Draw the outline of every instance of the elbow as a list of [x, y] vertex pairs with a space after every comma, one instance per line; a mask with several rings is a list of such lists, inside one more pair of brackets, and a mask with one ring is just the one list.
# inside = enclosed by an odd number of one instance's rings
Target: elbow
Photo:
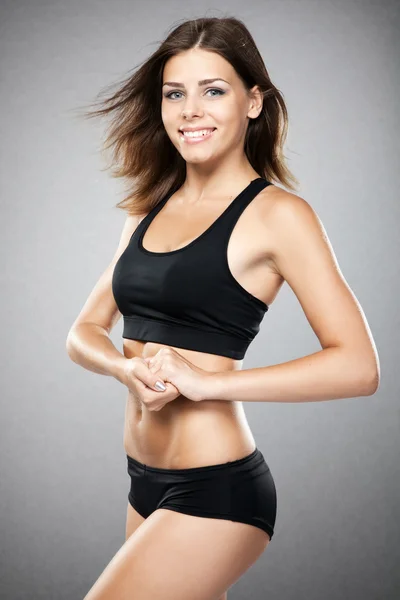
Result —
[[74, 357], [74, 349], [75, 351], [73, 340], [73, 334], [72, 329], [71, 329], [68, 334], [66, 340], [66, 350], [67, 354], [72, 361], [75, 362]]
[[377, 369], [370, 372], [368, 376], [364, 376], [361, 387], [361, 395], [366, 396], [371, 396], [375, 394], [379, 388], [380, 382], [380, 372], [378, 367]]
[[370, 380], [369, 392], [368, 395], [372, 395], [376, 393], [378, 391], [380, 384], [380, 373], [378, 369]]
[[379, 358], [376, 352], [368, 355], [364, 352], [357, 352], [359, 353], [347, 355], [347, 370], [348, 376], [351, 381], [352, 392], [354, 397], [365, 396], [372, 396], [378, 391], [380, 383], [380, 365]]
[[376, 350], [375, 350], [371, 359], [368, 378], [367, 376], [365, 380], [366, 391], [366, 395], [370, 396], [375, 394], [378, 390], [380, 385], [381, 376], [380, 369], [380, 363], [379, 356]]

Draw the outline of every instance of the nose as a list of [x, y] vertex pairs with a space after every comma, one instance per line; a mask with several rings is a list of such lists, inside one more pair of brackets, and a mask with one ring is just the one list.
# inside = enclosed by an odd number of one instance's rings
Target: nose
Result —
[[188, 118], [193, 118], [193, 116], [202, 116], [204, 111], [201, 107], [201, 103], [195, 98], [191, 99], [187, 98], [183, 108], [182, 111], [182, 116]]

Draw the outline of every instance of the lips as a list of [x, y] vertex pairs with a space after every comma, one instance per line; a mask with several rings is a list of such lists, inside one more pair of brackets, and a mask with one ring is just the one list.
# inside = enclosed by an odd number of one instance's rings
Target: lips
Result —
[[201, 127], [203, 128], [189, 129], [178, 129], [179, 133], [183, 134], [186, 132], [190, 133], [194, 133], [197, 131], [202, 131], [206, 130], [209, 131], [213, 131], [217, 128], [213, 127]]
[[189, 135], [185, 134], [181, 131], [179, 131], [180, 140], [185, 144], [191, 145], [194, 144], [202, 143], [210, 139], [213, 135], [217, 128], [209, 128], [208, 130], [204, 128], [202, 129], [198, 129], [195, 131], [207, 131], [207, 133], [205, 134], [193, 135]]

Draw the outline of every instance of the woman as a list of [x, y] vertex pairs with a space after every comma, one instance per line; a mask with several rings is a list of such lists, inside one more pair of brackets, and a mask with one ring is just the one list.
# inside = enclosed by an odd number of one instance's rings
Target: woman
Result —
[[[242, 402], [305, 402], [374, 394], [380, 381], [378, 359], [370, 331], [358, 303], [343, 278], [320, 219], [304, 199], [271, 183], [272, 178], [290, 188], [295, 179], [285, 165], [282, 151], [287, 129], [287, 111], [281, 94], [272, 83], [250, 33], [239, 19], [206, 18], [184, 22], [172, 31], [157, 51], [88, 117], [115, 112], [106, 147], [114, 146], [115, 175], [135, 182], [136, 186], [118, 206], [128, 211], [118, 248], [69, 332], [67, 346], [70, 358], [88, 370], [115, 377], [128, 388], [124, 437], [130, 483], [125, 542], [87, 594], [85, 600], [128, 599], [227, 600], [227, 591], [264, 552], [274, 532], [277, 505], [274, 479], [246, 421]], [[291, 286], [323, 348], [314, 354], [279, 365], [241, 371], [243, 358], [263, 318], [285, 280]], [[116, 350], [108, 335], [122, 313], [124, 321], [123, 355]]]

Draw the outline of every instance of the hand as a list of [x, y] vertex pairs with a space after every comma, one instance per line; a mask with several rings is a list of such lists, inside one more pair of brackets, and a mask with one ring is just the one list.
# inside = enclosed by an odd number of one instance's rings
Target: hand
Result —
[[152, 357], [144, 359], [148, 365], [151, 373], [155, 374], [165, 382], [173, 385], [182, 395], [191, 400], [197, 402], [205, 399], [206, 395], [206, 387], [208, 387], [211, 373], [196, 366], [170, 347], [165, 347], [160, 349], [158, 353]]
[[[162, 409], [164, 405], [176, 399], [181, 394], [174, 385], [163, 380], [159, 373], [156, 375], [151, 372], [145, 359], [138, 357], [134, 357], [125, 361], [123, 365], [123, 373], [119, 381], [125, 384], [138, 400], [142, 402], [150, 411], [158, 411]], [[158, 391], [154, 384], [158, 381], [163, 382], [167, 388], [163, 391]]]

